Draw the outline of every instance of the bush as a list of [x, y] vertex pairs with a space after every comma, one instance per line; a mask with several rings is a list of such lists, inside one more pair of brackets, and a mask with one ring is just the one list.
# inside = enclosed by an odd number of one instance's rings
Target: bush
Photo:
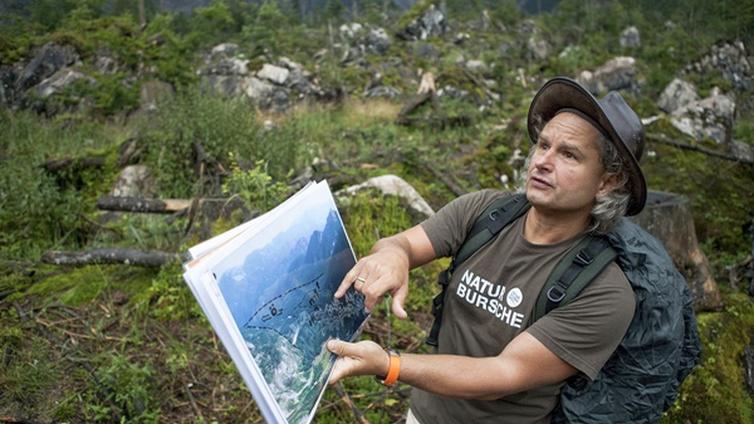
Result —
[[0, 112], [0, 133], [4, 134], [0, 142], [0, 254], [12, 257], [38, 257], [41, 250], [54, 246], [62, 248], [83, 242], [87, 234], [80, 216], [93, 208], [95, 198], [110, 180], [102, 175], [112, 171], [112, 165], [106, 165], [104, 169], [72, 169], [54, 174], [47, 172], [42, 166], [49, 158], [77, 157], [88, 151], [96, 152], [98, 148], [111, 142], [111, 136], [106, 134], [101, 125], [95, 123], [74, 125], [40, 121], [37, 116], [29, 112], [13, 112], [3, 108]]
[[226, 180], [223, 185], [223, 192], [227, 195], [232, 196], [239, 195], [250, 208], [264, 212], [271, 209], [281, 203], [288, 196], [290, 189], [286, 184], [278, 182], [274, 182], [271, 176], [266, 173], [267, 165], [264, 161], [257, 161], [254, 167], [247, 171], [242, 170], [231, 153], [231, 174]]
[[[267, 143], [262, 135], [253, 110], [244, 99], [226, 99], [192, 90], [161, 106], [156, 116], [145, 118], [140, 125], [141, 138], [147, 150], [147, 161], [155, 174], [159, 193], [164, 197], [188, 197], [207, 194], [220, 195], [221, 179], [231, 167], [229, 152], [242, 164], [253, 163], [260, 160], [267, 161], [270, 175], [277, 178], [287, 175], [290, 169], [295, 166], [298, 147], [294, 142], [284, 140], [278, 143]], [[204, 170], [200, 169], [199, 161], [204, 162]]]

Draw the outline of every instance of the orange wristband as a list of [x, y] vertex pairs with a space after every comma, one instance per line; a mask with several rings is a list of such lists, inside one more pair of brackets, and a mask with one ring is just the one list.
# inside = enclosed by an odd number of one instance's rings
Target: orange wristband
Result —
[[386, 351], [389, 355], [389, 366], [387, 374], [383, 380], [381, 380], [381, 383], [387, 386], [391, 386], [395, 384], [398, 380], [400, 372], [400, 353], [392, 349]]

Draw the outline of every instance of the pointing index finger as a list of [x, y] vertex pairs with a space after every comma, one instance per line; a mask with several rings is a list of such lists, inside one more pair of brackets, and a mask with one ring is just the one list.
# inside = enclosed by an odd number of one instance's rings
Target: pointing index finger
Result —
[[334, 295], [335, 298], [338, 299], [342, 297], [346, 292], [352, 284], [354, 284], [358, 271], [361, 267], [359, 262], [358, 262], [344, 277]]

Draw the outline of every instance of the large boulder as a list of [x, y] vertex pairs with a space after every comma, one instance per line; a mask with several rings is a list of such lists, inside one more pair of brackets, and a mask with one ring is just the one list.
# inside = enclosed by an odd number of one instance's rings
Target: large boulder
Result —
[[285, 85], [300, 97], [311, 96], [323, 96], [323, 90], [316, 84], [316, 79], [312, 73], [308, 71], [300, 64], [293, 61], [286, 57], [280, 57], [276, 63], [280, 67], [287, 69], [289, 72]]
[[444, 13], [432, 3], [422, 14], [422, 15], [411, 22], [402, 30], [397, 35], [401, 38], [408, 41], [425, 40], [432, 36], [437, 36], [445, 34], [448, 28], [447, 19]]
[[375, 189], [386, 195], [393, 195], [399, 197], [408, 204], [411, 209], [426, 217], [430, 216], [435, 213], [429, 205], [413, 187], [400, 177], [390, 174], [372, 178], [361, 184], [351, 186], [337, 192], [336, 195], [341, 196], [352, 196], [364, 189]]
[[267, 80], [263, 80], [255, 77], [251, 77], [246, 80], [246, 88], [245, 93], [249, 98], [258, 103], [262, 102], [266, 99], [270, 97], [275, 90], [275, 86]]
[[249, 73], [248, 66], [249, 60], [242, 55], [237, 53], [239, 49], [236, 44], [230, 43], [222, 43], [212, 48], [210, 52], [204, 58], [204, 64], [197, 72], [200, 76], [200, 86], [204, 91], [209, 91], [229, 97], [235, 97], [242, 96], [246, 89], [246, 80]]
[[324, 96], [324, 92], [316, 83], [314, 76], [299, 64], [285, 57], [281, 57], [275, 63], [264, 63], [259, 71], [251, 72], [248, 67], [249, 61], [240, 53], [237, 45], [230, 43], [224, 43], [214, 47], [205, 57], [205, 66], [197, 72], [201, 77], [200, 84], [203, 89], [221, 94], [230, 97], [240, 97], [245, 96], [252, 100], [256, 105], [264, 109], [286, 110], [294, 100], [310, 97], [317, 97]]
[[699, 141], [708, 138], [720, 144], [730, 141], [732, 125], [735, 115], [736, 105], [732, 98], [722, 93], [716, 86], [707, 98], [691, 102], [673, 112], [671, 116], [671, 123], [680, 131]]
[[10, 66], [0, 66], [0, 105], [11, 105], [15, 102], [16, 96], [15, 86], [20, 69]]
[[235, 75], [206, 75], [201, 78], [200, 86], [203, 90], [208, 91], [228, 97], [236, 97], [240, 96], [246, 91], [249, 78]]
[[528, 59], [539, 61], [544, 61], [550, 56], [552, 48], [545, 38], [541, 30], [533, 20], [527, 19], [522, 21], [518, 28], [518, 33], [525, 38], [525, 54]]
[[621, 47], [628, 48], [634, 48], [639, 47], [641, 43], [639, 30], [634, 26], [628, 26], [621, 34], [619, 40]]
[[714, 45], [709, 52], [698, 61], [687, 65], [683, 72], [689, 73], [693, 72], [700, 73], [714, 71], [716, 70], [721, 72], [724, 78], [731, 82], [734, 88], [738, 90], [750, 90], [754, 88], [754, 75], [752, 75], [752, 67], [747, 57], [747, 51], [742, 41], [738, 40], [733, 42], [722, 42]]
[[592, 72], [587, 70], [581, 72], [577, 79], [582, 84], [590, 90], [594, 95], [605, 95], [608, 91], [619, 90], [633, 90], [638, 87], [636, 65], [634, 57], [620, 56], [610, 60]]
[[643, 211], [631, 219], [655, 237], [662, 242], [677, 268], [685, 277], [694, 297], [694, 305], [696, 310], [719, 310], [723, 305], [718, 287], [712, 276], [710, 267], [706, 257], [699, 248], [688, 200], [686, 197], [672, 193], [656, 192], [649, 191], [647, 203]]
[[469, 70], [473, 72], [485, 73], [489, 68], [485, 62], [481, 60], [469, 60], [465, 62], [464, 66]]
[[539, 34], [530, 36], [527, 42], [527, 56], [531, 59], [535, 60], [540, 61], [546, 60], [550, 55], [551, 47], [549, 43], [543, 38]]
[[754, 147], [744, 142], [736, 140], [731, 140], [729, 147], [730, 154], [739, 160], [745, 162], [754, 163]]
[[22, 70], [18, 76], [16, 83], [17, 90], [20, 92], [24, 91], [31, 87], [36, 85], [52, 75], [60, 69], [73, 64], [79, 60], [79, 56], [74, 47], [68, 45], [62, 46], [52, 43], [47, 43], [39, 49], [31, 60]]
[[699, 97], [695, 86], [692, 84], [678, 78], [674, 78], [665, 88], [658, 102], [659, 107], [664, 111], [668, 113], [671, 113], [679, 109], [699, 100]]
[[362, 57], [367, 53], [372, 53], [382, 55], [387, 53], [392, 43], [391, 39], [384, 28], [354, 22], [349, 24], [343, 24], [339, 29], [341, 41], [338, 47], [342, 50], [340, 54], [342, 62], [347, 62], [355, 60]]
[[154, 186], [154, 179], [148, 167], [144, 165], [132, 165], [124, 168], [119, 175], [117, 180], [112, 189], [109, 195], [123, 197], [121, 196], [134, 197], [149, 198], [153, 197], [155, 193]]
[[284, 85], [288, 79], [290, 71], [286, 68], [269, 64], [264, 64], [261, 70], [256, 73], [257, 77], [261, 79], [265, 79], [277, 85]]
[[174, 89], [171, 84], [157, 80], [149, 80], [142, 83], [140, 89], [140, 106], [141, 110], [150, 112], [157, 110], [159, 103], [168, 99], [171, 99], [174, 95]]
[[384, 28], [378, 27], [373, 27], [375, 28], [370, 28], [366, 39], [367, 41], [367, 49], [376, 53], [381, 54], [385, 54], [388, 50], [391, 45], [391, 40]]
[[119, 69], [119, 65], [116, 59], [107, 54], [98, 55], [94, 61], [94, 69], [101, 74], [110, 75], [116, 73]]
[[62, 68], [53, 74], [53, 75], [39, 83], [35, 88], [35, 90], [37, 97], [44, 99], [61, 92], [78, 80], [85, 80], [94, 85], [95, 80], [76, 70], [71, 68]]
[[236, 55], [239, 51], [239, 46], [234, 43], [222, 43], [215, 46], [211, 49], [210, 53], [210, 57], [232, 57]]

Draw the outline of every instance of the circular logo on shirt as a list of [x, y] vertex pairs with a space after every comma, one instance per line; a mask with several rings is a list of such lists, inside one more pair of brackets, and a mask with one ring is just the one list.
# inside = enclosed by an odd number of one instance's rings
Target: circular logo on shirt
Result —
[[520, 305], [523, 299], [523, 294], [519, 288], [512, 288], [508, 293], [506, 299], [507, 304], [510, 308], [514, 308]]

